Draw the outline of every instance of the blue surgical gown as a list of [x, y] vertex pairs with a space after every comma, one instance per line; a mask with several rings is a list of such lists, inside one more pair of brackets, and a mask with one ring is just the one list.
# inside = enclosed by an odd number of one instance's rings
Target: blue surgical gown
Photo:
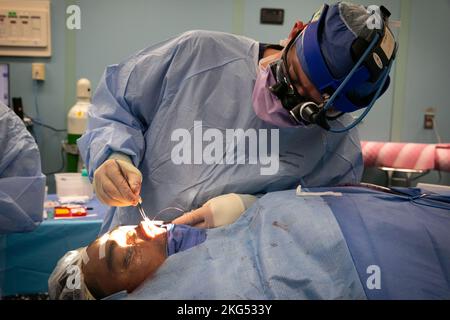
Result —
[[24, 125], [22, 121], [11, 109], [0, 103], [0, 220], [0, 234], [4, 234], [14, 232], [23, 232], [32, 231], [42, 221], [45, 190], [45, 177], [41, 171], [41, 162], [38, 148], [33, 138]]
[[[167, 207], [177, 207], [187, 211], [200, 206], [210, 198], [227, 193], [260, 194], [272, 191], [294, 188], [299, 184], [312, 187], [359, 182], [362, 174], [363, 164], [358, 133], [355, 129], [345, 134], [329, 133], [318, 127], [281, 128], [268, 124], [257, 117], [252, 106], [252, 93], [257, 75], [259, 43], [249, 38], [219, 32], [201, 31], [191, 31], [140, 51], [121, 63], [107, 67], [96, 91], [89, 112], [88, 131], [77, 141], [92, 180], [94, 171], [105, 161], [112, 152], [121, 152], [130, 156], [143, 175], [142, 195], [144, 208], [151, 217]], [[175, 164], [171, 157], [172, 150], [181, 142], [170, 139], [176, 129], [186, 129], [195, 136], [194, 121], [200, 121], [204, 131], [209, 128], [216, 128], [225, 135], [227, 129], [254, 129], [263, 142], [263, 130], [270, 142], [272, 129], [279, 129], [279, 169], [274, 175], [261, 175], [261, 168], [268, 166], [260, 161], [255, 165], [246, 160], [244, 164], [208, 164], [204, 162], [188, 165]], [[101, 231], [105, 232], [115, 226], [138, 223], [140, 218], [136, 207], [110, 208]], [[179, 215], [179, 210], [166, 210], [157, 218], [168, 222]], [[333, 125], [338, 127], [349, 123], [350, 119], [344, 116]], [[191, 147], [194, 153], [196, 149], [193, 137]], [[209, 144], [203, 141], [203, 147]]]

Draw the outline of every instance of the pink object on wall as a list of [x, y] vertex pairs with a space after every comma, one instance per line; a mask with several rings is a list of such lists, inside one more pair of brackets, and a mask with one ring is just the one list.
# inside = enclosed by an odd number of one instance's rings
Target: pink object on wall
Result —
[[436, 170], [445, 171], [450, 172], [450, 144], [446, 144], [448, 145], [437, 145], [436, 148]]
[[432, 170], [450, 171], [450, 144], [446, 145], [423, 144], [407, 143], [375, 142], [370, 142], [362, 141], [362, 149], [365, 167], [387, 167], [399, 169]]

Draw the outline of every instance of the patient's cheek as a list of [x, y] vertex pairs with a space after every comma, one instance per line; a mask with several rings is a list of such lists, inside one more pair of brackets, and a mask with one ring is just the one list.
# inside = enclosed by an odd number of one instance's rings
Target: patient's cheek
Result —
[[132, 292], [134, 290], [140, 285], [153, 276], [156, 270], [152, 270], [148, 268], [141, 268], [141, 270], [128, 273], [127, 278], [125, 282], [126, 284], [126, 288], [125, 288], [128, 292]]

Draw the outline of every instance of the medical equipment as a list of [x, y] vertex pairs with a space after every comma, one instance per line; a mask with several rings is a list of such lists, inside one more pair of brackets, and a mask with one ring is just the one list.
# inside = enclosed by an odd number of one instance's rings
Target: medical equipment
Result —
[[80, 79], [77, 83], [77, 102], [70, 110], [67, 117], [67, 128], [68, 132], [67, 141], [64, 146], [67, 154], [67, 172], [81, 172], [82, 166], [82, 162], [79, 157], [79, 153], [76, 142], [86, 130], [87, 125], [88, 109], [91, 103], [91, 82], [87, 79]]
[[56, 191], [58, 198], [61, 202], [67, 203], [71, 202], [84, 203], [92, 199], [94, 195], [93, 192], [93, 188], [87, 176], [87, 172], [81, 173], [59, 173], [55, 174]]
[[63, 206], [58, 206], [54, 208], [54, 217], [57, 218], [67, 218], [82, 217], [87, 215], [87, 212], [88, 208], [84, 206], [78, 205], [67, 205]]
[[[136, 206], [142, 218], [145, 223], [148, 223], [149, 219], [145, 213], [145, 212], [142, 206], [142, 198], [140, 198]], [[119, 169], [127, 184], [131, 191], [131, 186], [130, 186], [128, 181], [117, 159], [114, 159]]]
[[296, 190], [296, 195], [300, 197], [312, 197], [331, 196], [335, 196], [339, 197], [343, 195], [341, 194], [343, 193], [330, 191], [316, 192], [312, 192], [307, 190], [309, 189], [304, 188], [303, 189], [301, 185], [299, 185]]
[[[255, 113], [259, 118], [268, 123], [281, 128], [297, 127], [298, 125], [292, 118], [284, 107], [280, 98], [282, 95], [278, 95], [271, 90], [276, 84], [276, 77], [270, 67], [271, 63], [268, 61], [265, 63], [269, 63], [269, 67], [262, 63], [263, 60], [260, 60], [258, 77], [255, 82], [252, 97], [252, 102]], [[270, 56], [265, 59], [269, 60], [270, 58], [275, 60], [273, 56]], [[290, 85], [289, 89], [294, 90]]]
[[[378, 98], [386, 90], [390, 82], [389, 74], [396, 55], [397, 47], [393, 34], [385, 22], [382, 29], [376, 31], [371, 42], [359, 37], [354, 42], [351, 49], [354, 56], [360, 56], [359, 60], [345, 77], [337, 78], [332, 75], [323, 56], [320, 45], [320, 36], [327, 17], [329, 6], [325, 4], [305, 28], [292, 40], [286, 48], [282, 58], [271, 65], [273, 71], [277, 79], [277, 84], [269, 89], [281, 100], [283, 105], [298, 125], [305, 124], [315, 124], [328, 131], [336, 133], [346, 132], [354, 127], [362, 121], [371, 109]], [[296, 43], [297, 55], [302, 56], [301, 62], [303, 67], [307, 66], [308, 74], [312, 82], [322, 94], [324, 102], [319, 104], [301, 96], [292, 84], [289, 76], [287, 62], [287, 52]], [[336, 119], [344, 113], [352, 112], [363, 108], [367, 108], [360, 117], [344, 128], [332, 128], [328, 122]], [[356, 89], [369, 83], [377, 88], [376, 92], [359, 98], [354, 93]], [[382, 6], [383, 22], [388, 20], [390, 12]]]
[[137, 206], [138, 209], [143, 219], [143, 221], [147, 222], [149, 220], [145, 213], [145, 212], [142, 206], [142, 198], [140, 198], [138, 203]]
[[26, 0], [16, 1], [18, 0], [2, 0], [0, 3], [0, 56], [35, 57], [51, 57], [52, 53], [52, 44], [51, 23], [52, 19], [51, 10], [51, 5], [49, 0], [32, 1]]

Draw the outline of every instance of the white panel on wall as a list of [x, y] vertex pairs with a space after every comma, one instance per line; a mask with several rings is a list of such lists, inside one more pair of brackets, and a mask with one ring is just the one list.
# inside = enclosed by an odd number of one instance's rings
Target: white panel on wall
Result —
[[0, 0], [0, 56], [18, 56], [41, 57], [51, 57], [51, 27], [50, 4], [48, 0], [39, 1], [17, 0], [12, 1], [8, 0]]

